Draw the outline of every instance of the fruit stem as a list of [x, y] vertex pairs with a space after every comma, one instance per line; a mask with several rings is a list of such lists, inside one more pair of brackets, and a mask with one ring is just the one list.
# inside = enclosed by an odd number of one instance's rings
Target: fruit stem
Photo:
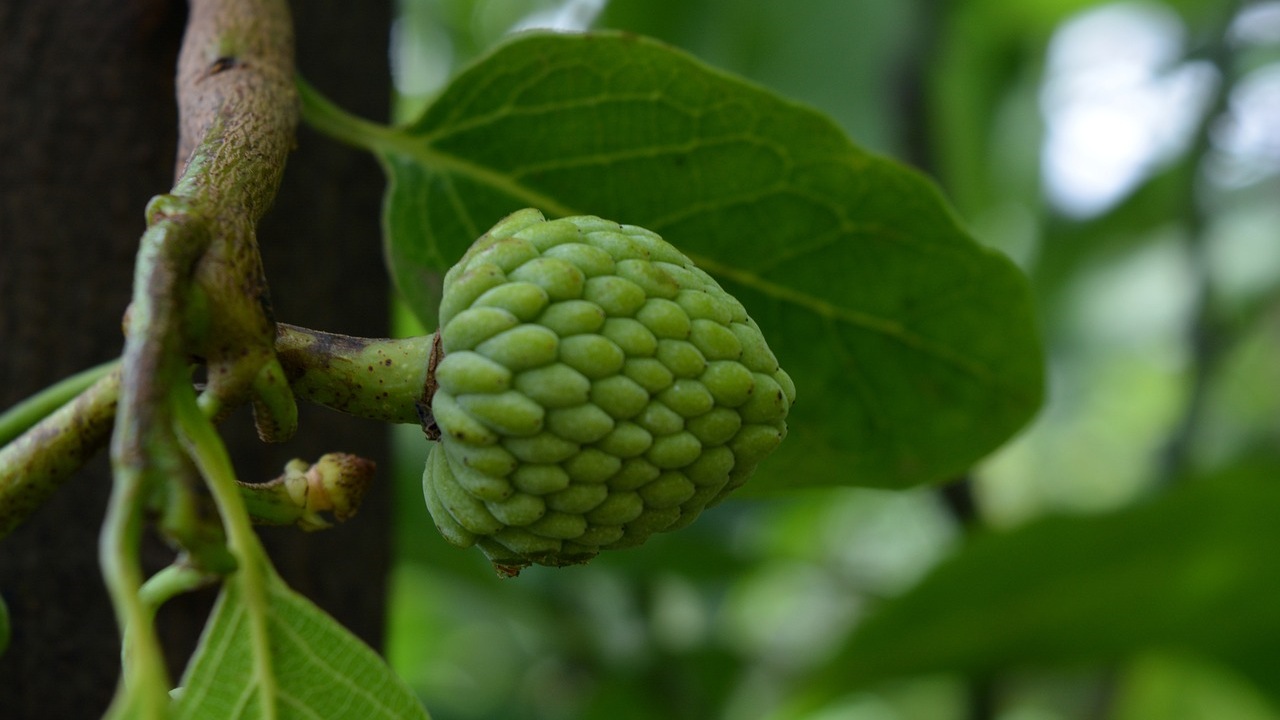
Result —
[[377, 421], [406, 424], [423, 424], [422, 411], [429, 401], [432, 358], [435, 346], [434, 335], [400, 339], [370, 339], [323, 332], [280, 323], [277, 328], [276, 351], [295, 396], [342, 412]]

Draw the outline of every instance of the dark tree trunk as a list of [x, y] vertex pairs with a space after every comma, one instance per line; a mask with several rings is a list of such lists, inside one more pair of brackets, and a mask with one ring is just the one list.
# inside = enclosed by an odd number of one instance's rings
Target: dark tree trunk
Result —
[[[9, 405], [61, 377], [120, 354], [120, 321], [130, 293], [132, 267], [147, 199], [170, 188], [177, 131], [173, 81], [186, 5], [166, 0], [8, 0], [0, 4], [0, 333], [0, 408]], [[13, 642], [0, 661], [0, 714], [5, 718], [99, 718], [109, 701], [118, 675], [119, 640], [97, 566], [96, 543], [110, 481], [104, 456], [99, 458], [0, 545], [0, 591], [12, 612]], [[378, 252], [380, 173], [372, 160], [302, 129], [276, 205], [259, 234], [277, 318], [312, 327], [368, 335], [385, 334], [387, 281]], [[358, 516], [336, 530], [310, 535], [283, 529], [265, 534], [272, 556], [287, 580], [375, 646], [381, 641], [389, 540], [386, 472]], [[300, 70], [332, 97], [360, 114], [382, 118], [388, 105], [386, 41], [390, 20], [389, 3], [308, 2], [295, 2]], [[259, 445], [242, 417], [226, 425], [231, 454], [243, 479], [267, 479], [292, 456], [312, 459], [332, 449], [358, 453], [387, 465], [386, 434], [379, 425], [303, 407], [300, 437], [278, 448]], [[194, 643], [209, 604], [209, 595], [184, 599], [162, 612], [162, 632], [178, 663]], [[167, 557], [157, 543], [149, 553], [161, 561]]]

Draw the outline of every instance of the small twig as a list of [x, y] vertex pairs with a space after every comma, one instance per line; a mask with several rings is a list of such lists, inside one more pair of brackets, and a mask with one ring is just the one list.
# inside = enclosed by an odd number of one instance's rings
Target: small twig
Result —
[[70, 401], [91, 387], [105, 376], [118, 370], [119, 360], [117, 359], [80, 372], [45, 388], [36, 394], [22, 401], [0, 414], [0, 448], [9, 443]]
[[[284, 378], [296, 397], [362, 418], [389, 423], [424, 424], [423, 409], [429, 407], [433, 358], [439, 352], [433, 336], [398, 339], [349, 337], [280, 323], [275, 348]], [[72, 400], [0, 449], [0, 539], [8, 534], [36, 510], [108, 441], [113, 426], [120, 387], [119, 361], [107, 364], [113, 370]], [[96, 368], [76, 376], [76, 382], [102, 369]], [[60, 395], [70, 380], [58, 385]], [[254, 519], [268, 522], [268, 516]], [[210, 414], [217, 408], [205, 408]]]
[[[119, 402], [111, 448], [115, 480], [99, 548], [103, 573], [119, 624], [125, 631], [125, 672], [112, 712], [147, 718], [163, 718], [168, 704], [168, 679], [157, 638], [140, 594], [143, 579], [138, 550], [147, 509], [172, 511], [160, 523], [179, 540], [205, 535], [197, 528], [184, 526], [194, 520], [190, 460], [175, 431], [175, 422], [190, 423], [188, 357], [204, 357], [209, 378], [202, 406], [215, 413], [258, 395], [256, 406], [273, 411], [271, 416], [258, 418], [261, 433], [271, 439], [289, 434], [296, 422], [286, 384], [269, 382], [284, 375], [274, 356], [274, 330], [254, 228], [278, 189], [297, 120], [291, 20], [285, 0], [193, 0], [177, 71], [180, 125], [179, 178], [171, 193], [152, 200], [136, 265], [133, 298], [128, 317]], [[220, 501], [224, 523], [239, 530], [240, 524]], [[245, 540], [232, 536], [230, 546], [238, 562]]]
[[219, 580], [220, 576], [210, 573], [186, 563], [182, 558], [153, 575], [142, 586], [139, 595], [150, 619], [154, 620], [155, 614], [164, 603], [176, 596], [208, 586]]
[[0, 448], [0, 538], [4, 537], [44, 503], [62, 483], [68, 477], [76, 471], [106, 443], [113, 426], [120, 380], [118, 367], [101, 378], [81, 394], [28, 429], [14, 441]]
[[[119, 363], [111, 363], [110, 371], [78, 396], [44, 418], [11, 443], [0, 448], [0, 539], [7, 535], [35, 511], [108, 441], [113, 425], [119, 390]], [[374, 463], [352, 455], [330, 452], [314, 464], [295, 459], [286, 469], [285, 474], [268, 482], [239, 484], [255, 524], [296, 524], [309, 531], [330, 526], [318, 513], [329, 512], [340, 522], [354, 515], [364, 492], [373, 479]], [[327, 393], [338, 393], [347, 374], [341, 369], [325, 377], [322, 362], [316, 356], [295, 350], [291, 358], [304, 361], [312, 392], [325, 385], [324, 377], [340, 385]], [[411, 409], [400, 422], [417, 423], [417, 417]], [[304, 368], [285, 365], [289, 373], [304, 373]], [[376, 420], [391, 421], [377, 410]], [[398, 342], [366, 340], [368, 344]], [[429, 340], [416, 342], [412, 345], [429, 345]], [[387, 366], [379, 365], [374, 370], [387, 370]], [[299, 492], [298, 479], [306, 487]], [[376, 381], [372, 385], [381, 388], [384, 384]], [[413, 406], [412, 396], [404, 403]]]
[[239, 565], [233, 580], [240, 586], [248, 618], [254, 681], [257, 686], [258, 716], [268, 720], [276, 717], [275, 679], [268, 635], [267, 600], [267, 579], [273, 571], [257, 536], [253, 531], [245, 505], [238, 489], [234, 471], [224, 445], [211, 422], [200, 411], [193, 392], [187, 387], [184, 392], [176, 392], [174, 406], [177, 426], [185, 444], [207, 482], [221, 516], [225, 521], [229, 547]]

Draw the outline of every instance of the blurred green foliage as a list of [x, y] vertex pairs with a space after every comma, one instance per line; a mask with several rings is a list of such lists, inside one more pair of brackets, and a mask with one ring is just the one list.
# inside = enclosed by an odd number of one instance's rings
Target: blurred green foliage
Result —
[[[439, 720], [590, 718], [973, 718], [1262, 719], [1280, 715], [1280, 636], [1273, 608], [1280, 566], [1265, 519], [1280, 510], [1270, 486], [1280, 475], [1280, 166], [1275, 123], [1280, 71], [1280, 3], [1195, 0], [1109, 4], [1092, 0], [807, 0], [613, 0], [595, 25], [651, 35], [829, 114], [861, 145], [915, 164], [938, 179], [977, 238], [1012, 255], [1032, 277], [1049, 354], [1050, 400], [1034, 425], [946, 491], [820, 490], [773, 501], [729, 501], [679, 533], [567, 570], [534, 569], [501, 583], [478, 554], [457, 552], [437, 537], [419, 497], [425, 444], [411, 428], [399, 444], [397, 563], [388, 650], [391, 661]], [[1173, 50], [1152, 78], [1191, 68], [1207, 79], [1162, 119], [1187, 126], [1164, 154], [1140, 165], [1125, 188], [1089, 213], [1070, 212], [1051, 194], [1048, 147], [1068, 110], [1053, 89], [1071, 83], [1103, 96], [1098, 79], [1062, 61], [1064, 29], [1124, 12]], [[397, 32], [402, 117], [409, 117], [446, 77], [532, 12], [553, 10], [557, 3], [528, 0], [406, 0]], [[876, 633], [881, 647], [914, 648], [909, 662], [879, 666], [862, 633]], [[1129, 137], [1101, 126], [1090, 138], [1104, 153]], [[1102, 48], [1117, 63], [1137, 52], [1142, 36]]]

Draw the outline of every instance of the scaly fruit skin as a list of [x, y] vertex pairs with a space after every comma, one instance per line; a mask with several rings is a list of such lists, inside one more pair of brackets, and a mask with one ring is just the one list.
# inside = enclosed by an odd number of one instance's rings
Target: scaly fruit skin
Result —
[[586, 562], [601, 550], [639, 545], [655, 532], [682, 527], [743, 483], [784, 437], [794, 386], [741, 304], [675, 248], [650, 231], [586, 216], [547, 221], [539, 211], [526, 209], [508, 216], [475, 243], [445, 277], [439, 324], [443, 356], [435, 370], [436, 390], [430, 406], [442, 438], [432, 449], [423, 478], [428, 508], [444, 538], [459, 546], [478, 545], [503, 574], [512, 575], [531, 563], [558, 566]]

